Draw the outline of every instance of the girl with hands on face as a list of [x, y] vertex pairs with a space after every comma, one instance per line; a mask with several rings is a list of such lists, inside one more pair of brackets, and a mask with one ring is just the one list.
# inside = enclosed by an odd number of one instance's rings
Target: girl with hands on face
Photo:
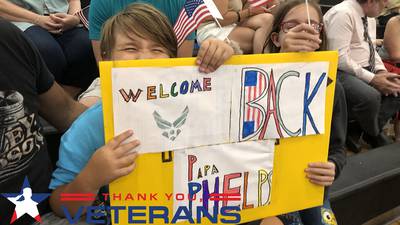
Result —
[[269, 38], [266, 39], [264, 45], [264, 52], [269, 52], [273, 53], [280, 52], [309, 52], [325, 50], [327, 49], [326, 35], [323, 29], [323, 25], [322, 16], [320, 19], [319, 10], [315, 10], [313, 6], [309, 8], [310, 19], [310, 23], [309, 25], [306, 10], [306, 4], [297, 5], [297, 10], [293, 10], [280, 7], [278, 12], [275, 16], [275, 20]]
[[[264, 52], [272, 53], [287, 52], [306, 52], [323, 51], [327, 49], [327, 39], [323, 27], [323, 20], [321, 11], [318, 4], [313, 1], [309, 1], [309, 19], [307, 16], [307, 7], [304, 0], [291, 0], [281, 4], [277, 11], [271, 33], [264, 44]], [[347, 130], [347, 106], [343, 87], [336, 81], [334, 104], [331, 125], [331, 133], [329, 146], [328, 159], [326, 162], [309, 162], [304, 170], [305, 177], [310, 182], [318, 186], [329, 187], [339, 175], [345, 163], [345, 154], [344, 149]], [[336, 224], [336, 220], [330, 206], [328, 198], [328, 191], [326, 191], [323, 205], [321, 206], [299, 211], [281, 215], [278, 216], [279, 222], [274, 221], [273, 218], [267, 218], [262, 221], [262, 225], [270, 224], [299, 225], [315, 225]]]

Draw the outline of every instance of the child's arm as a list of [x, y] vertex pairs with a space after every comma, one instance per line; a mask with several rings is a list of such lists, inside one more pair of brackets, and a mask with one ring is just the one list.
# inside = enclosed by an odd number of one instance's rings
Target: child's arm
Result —
[[310, 182], [315, 184], [317, 185], [326, 186], [331, 186], [335, 178], [335, 165], [333, 162], [329, 161], [327, 162], [313, 162], [308, 164], [308, 168], [305, 169], [306, 175]]
[[95, 195], [101, 187], [107, 185], [116, 179], [126, 175], [132, 172], [135, 166], [135, 160], [137, 156], [137, 152], [132, 152], [133, 149], [139, 145], [139, 141], [135, 140], [125, 144], [123, 142], [133, 135], [133, 131], [127, 131], [115, 137], [109, 142], [94, 153], [85, 167], [71, 183], [57, 187], [50, 196], [50, 205], [55, 213], [60, 216], [65, 216], [61, 206], [62, 205], [67, 209], [70, 215], [74, 215], [81, 206], [90, 206], [94, 201], [60, 201], [60, 193], [91, 193]]
[[307, 176], [311, 182], [315, 184], [324, 186], [328, 186], [332, 185], [333, 181], [338, 177], [346, 161], [346, 156], [344, 147], [346, 138], [347, 128], [347, 107], [346, 103], [344, 89], [338, 81], [335, 87], [335, 94], [332, 117], [330, 138], [328, 158], [328, 162], [309, 163], [309, 166], [306, 170]]
[[223, 41], [214, 38], [210, 38], [204, 41], [203, 41], [198, 52], [196, 63], [199, 67], [200, 72], [209, 73], [213, 72], [227, 60], [235, 53], [232, 47]]

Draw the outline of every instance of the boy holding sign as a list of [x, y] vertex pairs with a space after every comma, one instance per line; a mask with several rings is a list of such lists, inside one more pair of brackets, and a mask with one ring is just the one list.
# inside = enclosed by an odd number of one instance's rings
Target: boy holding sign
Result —
[[[108, 193], [103, 188], [113, 181], [134, 171], [137, 154], [134, 150], [139, 144], [138, 139], [124, 144], [124, 141], [133, 135], [133, 131], [127, 131], [115, 137], [105, 145], [104, 140], [103, 116], [101, 104], [96, 104], [81, 115], [63, 136], [60, 145], [60, 157], [49, 188], [54, 190], [51, 196], [50, 203], [53, 210], [59, 216], [75, 215], [81, 213], [81, 207], [90, 206], [94, 203], [95, 197], [88, 198], [81, 201], [62, 201], [63, 193], [87, 193], [94, 196]], [[110, 19], [104, 26], [101, 44], [101, 53], [103, 58], [107, 60], [119, 60], [173, 58], [177, 56], [177, 42], [173, 31], [166, 17], [153, 7], [145, 4], [132, 4], [123, 11]], [[233, 49], [221, 41], [210, 41], [208, 46], [199, 52], [205, 58], [213, 57], [217, 61], [223, 61], [233, 55]]]

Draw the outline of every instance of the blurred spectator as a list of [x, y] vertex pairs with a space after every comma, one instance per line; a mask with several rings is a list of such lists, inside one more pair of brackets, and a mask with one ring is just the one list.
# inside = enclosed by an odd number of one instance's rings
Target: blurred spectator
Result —
[[357, 145], [359, 136], [358, 130], [362, 129], [363, 133], [363, 139], [373, 147], [378, 147], [392, 142], [382, 133], [382, 129], [386, 122], [400, 109], [400, 88], [399, 75], [388, 72], [376, 51], [368, 31], [368, 22], [367, 17], [377, 17], [382, 11], [386, 4], [386, 0], [346, 0], [341, 3], [333, 7], [325, 14], [324, 19], [327, 32], [329, 49], [334, 50], [339, 50], [338, 78], [345, 90], [349, 111], [349, 115], [354, 117], [357, 122], [357, 127], [349, 127], [348, 146], [354, 151], [358, 151]]
[[[385, 28], [383, 46], [379, 50], [379, 55], [381, 56], [385, 66], [388, 71], [395, 73], [400, 74], [400, 0], [393, 0], [389, 2], [387, 9], [383, 15], [390, 15], [392, 16], [387, 23]], [[400, 116], [399, 112], [396, 118], [395, 117], [394, 124], [395, 138], [396, 142], [400, 142]]]
[[62, 84], [65, 88], [72, 96], [76, 96], [82, 89], [86, 89], [90, 84], [94, 78], [98, 76], [98, 70], [88, 37], [88, 31], [80, 25], [79, 17], [74, 14], [81, 10], [80, 0], [38, 0], [34, 1], [24, 0], [14, 0], [10, 1], [0, 0], [0, 16], [12, 22], [20, 28], [33, 42], [39, 50], [47, 66], [54, 76], [57, 81]]
[[262, 51], [264, 41], [271, 28], [273, 20], [273, 16], [269, 12], [266, 5], [263, 6], [253, 7], [248, 3], [243, 3], [242, 0], [214, 0], [223, 17], [219, 22], [222, 27], [221, 29], [216, 22], [212, 18], [200, 25], [197, 31], [197, 41], [200, 43], [209, 38], [217, 38], [224, 41], [227, 38], [239, 44], [240, 48], [245, 54], [254, 53], [261, 53]]
[[[102, 27], [106, 20], [121, 11], [127, 6], [131, 3], [137, 2], [146, 3], [152, 5], [166, 15], [170, 22], [173, 27], [186, 0], [112, 0], [114, 1], [106, 0], [97, 0], [91, 2], [89, 16], [89, 37], [92, 41], [93, 50], [97, 61], [101, 60], [100, 48], [99, 43]], [[187, 37], [185, 42], [178, 48], [178, 57], [192, 57], [195, 36], [194, 32]]]
[[[78, 115], [84, 111], [85, 107], [72, 100], [54, 80], [40, 56], [39, 52], [17, 27], [6, 21], [0, 19], [0, 150], [0, 189], [2, 193], [20, 193], [25, 177], [29, 179], [30, 187], [33, 193], [49, 193], [48, 187], [52, 171], [45, 140], [42, 132], [43, 128], [39, 120], [39, 114], [61, 131], [66, 130]], [[27, 215], [21, 217], [12, 222], [12, 218], [15, 213], [15, 205], [2, 195], [0, 199], [0, 225], [6, 225], [11, 223], [15, 225], [28, 225], [36, 221]], [[37, 205], [41, 216], [42, 224], [70, 224], [68, 223], [59, 223], [53, 214], [44, 214], [50, 212], [48, 201], [44, 200]]]
[[384, 39], [383, 43], [383, 47], [379, 49], [379, 54], [384, 62], [386, 67], [389, 71], [393, 71], [395, 73], [400, 73], [400, 69], [397, 67], [396, 69], [396, 64], [400, 64], [400, 0], [390, 0], [387, 8], [383, 14], [384, 17], [390, 15], [391, 17], [385, 25]]
[[[379, 17], [377, 18], [381, 27], [385, 28], [390, 18], [392, 18], [392, 17], [400, 14], [399, 6], [400, 2], [399, 0], [388, 0], [387, 6], [385, 8]], [[378, 29], [377, 35], [380, 39], [381, 38], [384, 36], [384, 29]]]

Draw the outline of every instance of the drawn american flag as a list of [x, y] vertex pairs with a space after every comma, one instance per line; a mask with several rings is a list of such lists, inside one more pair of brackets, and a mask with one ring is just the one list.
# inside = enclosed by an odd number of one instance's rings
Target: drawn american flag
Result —
[[173, 28], [177, 38], [178, 46], [180, 46], [188, 35], [196, 29], [206, 17], [211, 15], [211, 14], [207, 7], [202, 0], [186, 0], [186, 1]]
[[253, 105], [251, 107], [249, 104], [256, 100], [257, 101], [266, 91], [266, 79], [265, 75], [261, 72], [256, 70], [245, 71], [244, 86], [244, 99], [245, 103], [244, 112], [243, 125], [242, 138], [246, 138], [259, 130], [263, 123], [263, 116], [261, 111]]
[[262, 6], [267, 4], [270, 0], [249, 0], [250, 7], [257, 7]]

